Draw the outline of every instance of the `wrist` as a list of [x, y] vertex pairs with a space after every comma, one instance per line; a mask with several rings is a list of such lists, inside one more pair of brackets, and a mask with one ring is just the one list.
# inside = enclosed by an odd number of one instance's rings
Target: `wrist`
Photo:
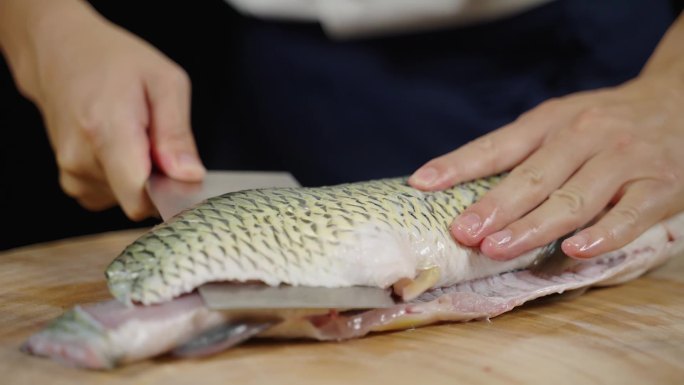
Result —
[[66, 44], [68, 31], [81, 23], [82, 20], [95, 20], [94, 16], [98, 15], [85, 0], [0, 0], [0, 51], [5, 57], [17, 85], [21, 92], [31, 99], [36, 99], [38, 91], [39, 63], [50, 61], [43, 56], [44, 51], [59, 51], [60, 44]]
[[668, 30], [641, 72], [640, 77], [650, 78], [657, 77], [672, 82], [669, 86], [684, 89], [684, 45], [682, 45], [682, 39], [684, 39], [684, 14], [682, 14], [672, 25]]

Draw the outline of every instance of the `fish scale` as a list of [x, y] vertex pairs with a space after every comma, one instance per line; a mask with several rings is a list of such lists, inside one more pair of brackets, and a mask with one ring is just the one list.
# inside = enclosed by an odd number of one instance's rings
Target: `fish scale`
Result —
[[[455, 244], [448, 231], [448, 226], [455, 216], [475, 201], [500, 180], [501, 175], [462, 184], [440, 192], [422, 192], [409, 186], [405, 177], [314, 188], [278, 188], [240, 191], [217, 196], [179, 214], [167, 222], [159, 225], [126, 248], [107, 268], [106, 273], [110, 290], [115, 297], [127, 303], [132, 301], [147, 304], [161, 303], [184, 293], [190, 292], [203, 283], [214, 281], [262, 281], [270, 285], [282, 284], [333, 287], [360, 285], [386, 287], [401, 278], [413, 278], [420, 268], [439, 264], [446, 254], [463, 255], [465, 249]], [[441, 283], [459, 278], [447, 276]]]

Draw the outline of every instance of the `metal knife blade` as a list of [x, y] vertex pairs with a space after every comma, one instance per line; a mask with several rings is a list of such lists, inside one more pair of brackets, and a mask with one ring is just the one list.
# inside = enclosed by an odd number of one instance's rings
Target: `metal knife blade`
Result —
[[207, 283], [198, 289], [207, 306], [211, 309], [218, 310], [286, 309], [358, 309], [381, 308], [394, 306], [395, 302], [389, 289], [361, 286], [337, 288], [293, 286], [281, 286], [273, 287], [261, 284]]
[[531, 273], [542, 278], [547, 278], [559, 275], [582, 263], [582, 261], [568, 256], [562, 251], [561, 245], [564, 240], [576, 234], [585, 227], [582, 227], [567, 234], [548, 245], [543, 248], [535, 259], [528, 268]]
[[299, 187], [300, 185], [289, 172], [235, 171], [208, 171], [203, 181], [199, 183], [188, 183], [175, 180], [161, 174], [152, 174], [146, 184], [146, 190], [150, 198], [164, 220], [170, 219], [174, 215], [208, 198], [230, 192], [248, 189], [274, 187]]

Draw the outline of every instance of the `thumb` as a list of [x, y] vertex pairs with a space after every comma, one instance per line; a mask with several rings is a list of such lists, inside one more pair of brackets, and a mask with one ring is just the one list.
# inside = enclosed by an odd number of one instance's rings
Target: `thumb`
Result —
[[150, 135], [152, 156], [156, 165], [160, 168], [163, 173], [175, 179], [186, 181], [200, 181], [204, 176], [206, 171], [199, 157], [190, 124], [190, 81], [186, 73], [181, 69], [174, 66], [172, 71], [159, 71], [148, 79], [146, 88], [150, 106]]

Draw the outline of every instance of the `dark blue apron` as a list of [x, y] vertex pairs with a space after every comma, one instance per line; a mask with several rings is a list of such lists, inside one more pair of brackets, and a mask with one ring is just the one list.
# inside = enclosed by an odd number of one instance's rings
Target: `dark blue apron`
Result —
[[470, 140], [512, 121], [521, 113], [550, 98], [578, 91], [616, 85], [636, 76], [673, 19], [672, 7], [668, 1], [642, 0], [559, 0], [517, 16], [481, 25], [397, 36], [341, 42], [330, 41], [317, 25], [262, 21], [246, 18], [235, 19], [234, 81], [226, 98], [225, 123], [219, 132], [203, 136], [204, 158], [210, 167], [280, 169], [290, 170], [306, 186], [408, 174], [430, 158], [454, 149]]

